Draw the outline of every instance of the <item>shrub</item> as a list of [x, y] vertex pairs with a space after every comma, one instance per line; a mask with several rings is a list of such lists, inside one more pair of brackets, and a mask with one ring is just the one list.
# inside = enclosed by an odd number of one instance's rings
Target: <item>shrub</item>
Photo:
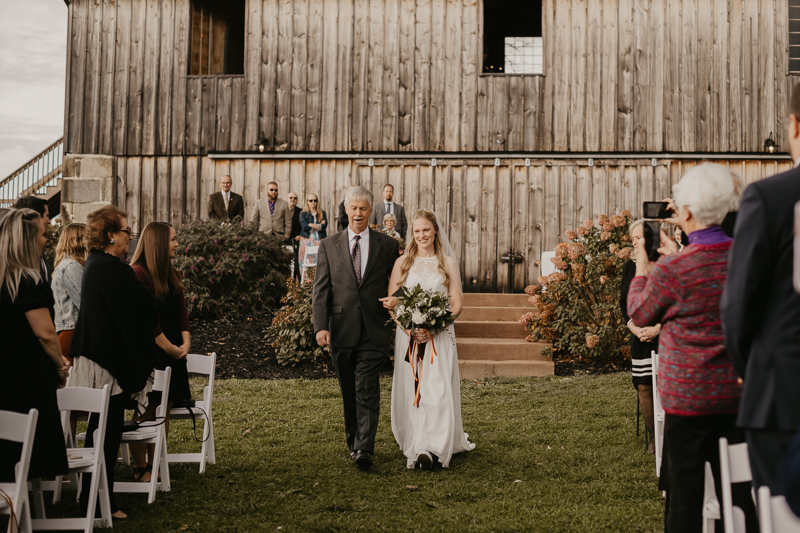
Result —
[[197, 222], [180, 228], [178, 232], [179, 247], [176, 256], [175, 266], [183, 275], [187, 307], [192, 318], [213, 318], [229, 315], [235, 316], [276, 309], [286, 290], [286, 279], [290, 273], [292, 255], [280, 239], [260, 232], [255, 224], [220, 224], [216, 222]]
[[315, 361], [322, 360], [328, 357], [328, 350], [318, 346], [314, 332], [312, 300], [314, 269], [307, 269], [306, 274], [306, 281], [302, 283], [294, 280], [289, 280], [287, 294], [281, 300], [282, 306], [274, 316], [271, 327], [267, 331], [266, 339], [275, 350], [277, 361], [284, 366], [289, 365], [294, 366], [301, 361]]
[[627, 210], [611, 217], [600, 215], [597, 225], [589, 219], [575, 230], [565, 232], [570, 243], [561, 243], [556, 248], [553, 262], [559, 271], [538, 279], [542, 289], [532, 286], [525, 290], [530, 296], [529, 302], [537, 308], [537, 312], [524, 315], [520, 320], [530, 332], [529, 341], [545, 340], [553, 343], [554, 349], [570, 358], [615, 361], [630, 357], [629, 332], [619, 309], [619, 298], [623, 266], [632, 254], [632, 244], [629, 234], [630, 214]]

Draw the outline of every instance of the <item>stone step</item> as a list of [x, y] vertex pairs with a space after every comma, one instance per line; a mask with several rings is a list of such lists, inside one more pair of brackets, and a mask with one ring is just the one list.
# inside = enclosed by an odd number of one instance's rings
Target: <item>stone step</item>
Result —
[[470, 321], [494, 321], [517, 322], [521, 316], [531, 311], [535, 311], [534, 307], [530, 306], [525, 308], [509, 307], [464, 307], [460, 316], [458, 317], [457, 322]]
[[485, 320], [481, 321], [456, 321], [455, 326], [456, 338], [506, 338], [523, 339], [529, 334], [525, 326], [517, 322], [501, 321], [492, 321]]
[[554, 363], [551, 361], [531, 361], [509, 360], [505, 361], [483, 360], [459, 360], [459, 371], [461, 379], [475, 379], [495, 377], [506, 377], [510, 378], [536, 376], [545, 376], [554, 375]]
[[457, 338], [458, 361], [471, 360], [482, 360], [505, 361], [511, 360], [524, 361], [547, 361], [551, 360], [540, 353], [545, 348], [551, 348], [550, 344], [526, 342], [524, 338], [506, 339]]
[[525, 294], [479, 293], [464, 293], [464, 307], [531, 307], [527, 300], [529, 296]]

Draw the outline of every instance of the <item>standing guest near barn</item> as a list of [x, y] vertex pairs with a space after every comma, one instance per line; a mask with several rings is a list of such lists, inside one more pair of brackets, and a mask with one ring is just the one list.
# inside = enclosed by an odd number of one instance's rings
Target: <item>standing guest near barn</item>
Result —
[[[123, 262], [122, 258], [127, 251], [131, 235], [126, 212], [112, 205], [108, 205], [88, 214], [86, 243], [90, 251], [85, 267], [81, 291], [81, 305], [70, 354], [75, 361], [70, 386], [101, 389], [108, 384], [111, 389], [104, 446], [104, 455], [107, 466], [116, 465], [123, 429], [126, 405], [131, 396], [144, 388], [156, 363], [154, 334], [157, 308], [157, 300], [154, 294], [138, 280], [132, 268]], [[84, 473], [80, 500], [82, 511], [86, 513], [91, 476]], [[85, 445], [90, 448], [93, 444], [93, 432], [98, 428], [99, 416], [94, 413], [89, 420]], [[127, 515], [116, 505], [113, 489], [109, 494], [112, 517], [124, 519]], [[108, 487], [114, 487], [114, 468], [108, 467], [107, 472]]]
[[276, 182], [271, 182], [268, 184], [267, 197], [262, 199], [257, 202], [255, 211], [252, 220], [258, 224], [259, 230], [269, 235], [274, 235], [284, 241], [291, 235], [291, 231], [292, 221], [291, 216], [288, 212], [288, 203], [278, 198], [278, 186]]
[[[25, 208], [34, 210], [36, 212], [42, 217], [45, 228], [50, 225], [49, 208], [47, 201], [41, 198], [32, 195], [19, 198], [14, 204], [13, 209], [21, 209]], [[43, 256], [40, 259], [40, 268], [45, 281], [49, 284], [51, 280], [51, 273], [50, 268]]]
[[232, 178], [228, 175], [224, 175], [220, 181], [220, 186], [221, 190], [210, 195], [208, 202], [208, 217], [212, 220], [219, 220], [223, 221], [232, 220], [238, 216], [244, 219], [244, 203], [241, 195], [231, 192], [232, 182]]
[[[731, 241], [720, 225], [729, 209], [734, 191], [729, 171], [725, 166], [706, 163], [689, 170], [674, 188], [674, 201], [682, 228], [689, 237], [689, 244], [679, 253], [676, 243], [660, 231], [661, 257], [656, 264], [650, 261], [644, 239], [636, 240], [636, 275], [631, 282], [627, 302], [627, 312], [635, 324], [643, 327], [661, 324], [659, 340], [658, 391], [665, 411], [664, 454], [661, 470], [667, 485], [665, 532], [700, 532], [702, 528], [705, 463], [711, 463], [717, 494], [721, 494], [718, 440], [724, 436], [732, 444], [744, 441], [744, 432], [735, 426], [742, 388], [725, 347], [719, 309], [719, 304], [728, 270], [727, 261]], [[733, 503], [744, 511], [748, 532], [759, 530], [749, 484], [733, 484]]]
[[[51, 291], [42, 278], [39, 262], [45, 241], [43, 219], [35, 211], [28, 209], [1, 209], [0, 214], [0, 332], [3, 342], [0, 358], [1, 375], [0, 382], [0, 409], [27, 414], [32, 407], [39, 410], [30, 462], [29, 479], [66, 474], [67, 470], [67, 455], [61, 426], [56, 393], [57, 386], [64, 386], [68, 368], [60, 352], [55, 329], [51, 317], [53, 299]], [[19, 460], [22, 445], [4, 440], [0, 442], [0, 482], [14, 482], [14, 466]]]
[[393, 202], [394, 187], [390, 184], [386, 184], [383, 189], [384, 201], [376, 204], [370, 219], [370, 224], [382, 225], [386, 214], [394, 214], [397, 220], [396, 232], [397, 230], [401, 237], [405, 239], [408, 228], [407, 220], [404, 207]]
[[800, 295], [793, 289], [793, 238], [795, 205], [800, 199], [800, 97], [800, 84], [794, 86], [787, 123], [787, 135], [795, 169], [749, 185], [743, 195], [737, 217], [729, 267], [730, 271], [722, 301], [722, 313], [726, 344], [738, 373], [744, 381], [744, 390], [737, 424], [746, 430], [754, 488], [767, 484], [773, 495], [783, 494], [777, 479], [779, 460], [800, 425], [800, 319]]
[[301, 280], [298, 256], [301, 238], [300, 235], [302, 229], [300, 223], [300, 215], [301, 209], [297, 206], [298, 202], [298, 195], [294, 192], [290, 192], [287, 197], [290, 213], [291, 211], [292, 228], [287, 243], [292, 245], [294, 266], [293, 269], [294, 279]]
[[328, 227], [327, 214], [319, 208], [319, 203], [318, 196], [314, 194], [310, 194], [306, 204], [299, 217], [301, 229], [300, 236], [300, 244], [298, 256], [305, 265], [305, 251], [308, 246], [318, 246], [320, 241], [327, 237], [327, 225]]
[[321, 347], [331, 345], [331, 356], [343, 397], [346, 439], [351, 458], [361, 470], [371, 467], [380, 410], [380, 390], [378, 369], [388, 360], [392, 330], [387, 326], [390, 316], [379, 300], [387, 296], [390, 273], [399, 254], [397, 241], [380, 232], [370, 231], [368, 222], [372, 209], [372, 195], [365, 187], [357, 186], [349, 189], [345, 197], [349, 222], [348, 229], [320, 242], [313, 292], [313, 320], [317, 342]]
[[69, 357], [70, 349], [75, 326], [78, 317], [81, 300], [81, 287], [83, 271], [87, 256], [87, 252], [84, 241], [86, 230], [86, 224], [74, 223], [64, 227], [56, 247], [53, 277], [51, 285], [55, 301], [55, 316], [54, 321], [62, 356]]

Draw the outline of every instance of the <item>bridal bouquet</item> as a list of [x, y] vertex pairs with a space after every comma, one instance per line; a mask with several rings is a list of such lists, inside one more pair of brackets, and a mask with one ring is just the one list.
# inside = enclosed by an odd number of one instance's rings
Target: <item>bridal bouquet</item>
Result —
[[412, 288], [403, 287], [403, 295], [398, 297], [395, 309], [395, 317], [404, 329], [423, 328], [429, 330], [431, 337], [442, 331], [449, 325], [454, 323], [455, 318], [451, 312], [449, 300], [447, 295], [437, 291], [424, 289], [418, 284]]

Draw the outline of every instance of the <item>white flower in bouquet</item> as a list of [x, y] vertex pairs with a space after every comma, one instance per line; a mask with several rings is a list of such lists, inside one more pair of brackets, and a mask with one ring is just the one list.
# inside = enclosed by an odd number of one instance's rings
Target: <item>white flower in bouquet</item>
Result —
[[411, 315], [412, 322], [415, 324], [423, 324], [427, 321], [427, 316], [425, 314], [418, 310], [414, 310]]
[[396, 310], [396, 314], [399, 316], [401, 316], [405, 314], [406, 310], [405, 306], [401, 305], [399, 306], [398, 306]]

